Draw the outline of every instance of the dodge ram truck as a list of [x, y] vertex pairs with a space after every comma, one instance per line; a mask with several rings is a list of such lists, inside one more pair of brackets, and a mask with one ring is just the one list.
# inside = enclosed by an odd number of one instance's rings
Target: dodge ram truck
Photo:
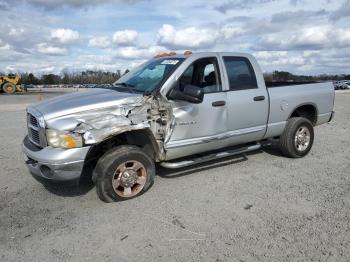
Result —
[[67, 94], [43, 101], [27, 108], [27, 120], [28, 134], [24, 139], [22, 148], [25, 156], [25, 162], [31, 174], [41, 182], [80, 182], [85, 179], [93, 181], [96, 187], [97, 194], [102, 201], [109, 202], [128, 199], [138, 196], [148, 190], [153, 183], [156, 172], [155, 163], [166, 168], [180, 168], [210, 160], [218, 159], [259, 149], [265, 140], [272, 139], [278, 141], [282, 154], [291, 158], [299, 158], [308, 154], [314, 142], [314, 127], [331, 121], [334, 114], [333, 108], [335, 95], [332, 83], [290, 84], [283, 86], [272, 84], [270, 88], [265, 82], [261, 69], [252, 55], [240, 53], [209, 52], [197, 53], [186, 52], [180, 55], [173, 53], [158, 55], [128, 73], [108, 87]]

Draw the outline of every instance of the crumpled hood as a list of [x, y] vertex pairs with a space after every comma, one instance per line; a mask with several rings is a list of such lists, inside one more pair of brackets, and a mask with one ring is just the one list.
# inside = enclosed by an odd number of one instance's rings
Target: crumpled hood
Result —
[[47, 120], [71, 114], [92, 110], [96, 110], [110, 107], [138, 102], [142, 101], [142, 94], [135, 94], [120, 92], [114, 90], [97, 88], [81, 92], [77, 92], [63, 95], [50, 99], [48, 99], [37, 104], [34, 104], [33, 107], [40, 112], [43, 116], [45, 120]]

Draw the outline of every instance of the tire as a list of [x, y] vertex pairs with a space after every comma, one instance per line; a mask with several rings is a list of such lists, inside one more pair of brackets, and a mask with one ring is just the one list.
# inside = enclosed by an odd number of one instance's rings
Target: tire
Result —
[[107, 202], [124, 201], [141, 195], [147, 191], [152, 185], [154, 181], [155, 171], [155, 165], [153, 159], [137, 146], [119, 146], [109, 150], [99, 159], [94, 171], [93, 177], [95, 177], [96, 191], [98, 196], [102, 201]]
[[14, 84], [10, 83], [7, 83], [3, 84], [2, 88], [3, 92], [8, 94], [12, 94], [16, 92], [16, 86]]
[[303, 157], [308, 154], [312, 147], [314, 139], [314, 131], [312, 123], [308, 119], [301, 117], [293, 117], [288, 120], [286, 127], [283, 133], [280, 138], [279, 144], [283, 155], [292, 158], [299, 158]]

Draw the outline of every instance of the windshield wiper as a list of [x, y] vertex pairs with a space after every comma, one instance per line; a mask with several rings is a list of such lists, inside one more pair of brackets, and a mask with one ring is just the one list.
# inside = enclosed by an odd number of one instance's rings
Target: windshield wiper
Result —
[[120, 82], [122, 83], [116, 83], [112, 84], [115, 86], [117, 85], [125, 87], [132, 93], [135, 93], [135, 90], [133, 90], [133, 87], [136, 87], [133, 85], [131, 85], [125, 82]]
[[122, 82], [120, 83], [114, 83], [114, 85], [121, 85], [127, 87], [135, 87], [135, 86], [130, 84], [126, 82]]

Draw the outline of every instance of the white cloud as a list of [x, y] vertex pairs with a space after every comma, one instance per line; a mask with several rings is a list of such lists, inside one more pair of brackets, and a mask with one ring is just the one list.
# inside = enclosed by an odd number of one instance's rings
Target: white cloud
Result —
[[244, 33], [244, 30], [242, 28], [235, 26], [230, 25], [226, 25], [220, 30], [220, 34], [226, 39], [229, 39], [236, 36], [240, 35]]
[[19, 63], [10, 64], [6, 66], [6, 71], [9, 72], [36, 72], [47, 73], [56, 72], [55, 67], [47, 63], [34, 63], [36, 64], [25, 62], [17, 62]]
[[339, 28], [334, 33], [333, 37], [336, 37], [336, 39], [335, 39], [340, 47], [349, 47], [350, 45], [350, 29], [343, 29]]
[[55, 67], [53, 66], [46, 66], [48, 67], [43, 67], [39, 69], [40, 72], [45, 73], [53, 73], [55, 69]]
[[118, 45], [121, 46], [134, 46], [138, 36], [138, 34], [136, 31], [132, 30], [124, 30], [122, 31], [116, 31], [113, 35], [113, 42]]
[[18, 37], [20, 35], [24, 33], [24, 29], [22, 28], [11, 28], [8, 34], [10, 36]]
[[344, 2], [343, 3], [335, 12], [331, 14], [330, 18], [333, 20], [337, 20], [348, 17], [349, 19], [350, 15], [350, 0], [348, 0]]
[[183, 48], [196, 48], [206, 46], [212, 46], [217, 39], [217, 33], [214, 34], [207, 29], [199, 29], [195, 27], [190, 27], [180, 30], [176, 30], [173, 26], [168, 24], [164, 24], [158, 32], [158, 43], [163, 45], [176, 47]]
[[[108, 70], [129, 67], [160, 52], [183, 50], [206, 51], [227, 51], [254, 52], [262, 66], [270, 71], [275, 70], [282, 70], [294, 72], [303, 68], [305, 74], [334, 72], [349, 73], [350, 46], [349, 7], [350, 0], [303, 0], [296, 6], [290, 4], [290, 0], [273, 1], [267, 0], [215, 0], [169, 1], [165, 6], [161, 0], [153, 0], [149, 2], [134, 0], [10, 0], [0, 0], [0, 12], [2, 19], [0, 26], [1, 35], [0, 48], [0, 68], [6, 69], [11, 64], [14, 71], [23, 70], [36, 72], [53, 67], [56, 73], [63, 68], [79, 71], [85, 68], [102, 68]], [[120, 29], [115, 27], [115, 21], [127, 20], [128, 28], [133, 30], [116, 31], [113, 39], [113, 32]], [[82, 60], [81, 56], [88, 55], [92, 56]]]
[[320, 50], [307, 50], [303, 51], [303, 57], [308, 58], [316, 56], [319, 56], [321, 52]]
[[303, 65], [305, 62], [305, 58], [301, 56], [292, 53], [292, 54], [286, 51], [261, 51], [257, 52], [252, 53], [256, 58], [261, 66], [266, 69], [266, 68], [270, 68], [271, 66], [276, 67], [290, 66]]
[[328, 38], [331, 28], [328, 26], [317, 26], [313, 27], [303, 28], [300, 33], [301, 34], [297, 34], [293, 35], [291, 39], [290, 39], [292, 43], [303, 45], [322, 45], [328, 42]]
[[177, 30], [174, 26], [168, 24], [164, 24], [158, 31], [158, 44], [166, 46], [172, 48], [201, 48], [210, 47], [214, 45], [217, 41], [224, 39], [229, 39], [235, 36], [243, 33], [243, 30], [235, 26], [227, 25], [220, 29], [218, 28], [205, 28], [189, 27], [182, 29]]
[[10, 49], [10, 45], [6, 43], [1, 39], [0, 40], [0, 50], [9, 50]]
[[[53, 9], [60, 9], [69, 7], [70, 8], [85, 8], [104, 5], [108, 3], [114, 3], [121, 4], [124, 2], [128, 4], [135, 3], [135, 2], [139, 2], [142, 0], [103, 0], [105, 1], [97, 0], [26, 0], [25, 2], [33, 6], [50, 10]], [[0, 6], [4, 1], [5, 7], [10, 6], [15, 3], [16, 4], [18, 4], [18, 2], [23, 2], [20, 0], [2, 0], [2, 2], [0, 2]]]
[[116, 49], [114, 53], [115, 58], [128, 59], [149, 59], [154, 56], [158, 54], [159, 53], [164, 52], [167, 50], [163, 47], [159, 46], [153, 46], [149, 47], [121, 47]]
[[[275, 1], [273, 0], [248, 0], [250, 1], [244, 0], [230, 0], [232, 1], [225, 2], [215, 7], [216, 10], [222, 13], [226, 13], [230, 11], [230, 10], [234, 10], [249, 9], [257, 6], [258, 5], [269, 3]], [[294, 0], [295, 3], [298, 0]]]
[[111, 43], [109, 39], [107, 38], [109, 37], [94, 37], [89, 40], [89, 44], [87, 44], [91, 47], [98, 48], [107, 48], [109, 47]]
[[260, 52], [255, 52], [254, 55], [258, 60], [269, 60], [278, 59], [282, 57], [284, 57], [284, 58], [288, 56], [288, 52], [284, 51], [258, 51]]
[[334, 25], [322, 25], [318, 26], [306, 27], [294, 31], [288, 32], [281, 32], [267, 35], [262, 37], [257, 47], [258, 49], [273, 50], [320, 50], [326, 48], [344, 48], [350, 45], [350, 29], [340, 28]]
[[306, 60], [302, 57], [296, 56], [291, 56], [293, 57], [283, 58], [282, 58], [273, 63], [273, 64], [278, 65], [305, 65]]
[[46, 43], [41, 43], [37, 45], [37, 51], [42, 54], [49, 55], [54, 55], [59, 56], [66, 55], [67, 53], [67, 49], [65, 48], [54, 46], [49, 45]]
[[119, 70], [123, 71], [128, 68], [131, 69], [136, 61], [137, 65], [141, 64], [145, 60], [128, 60], [116, 59], [112, 53], [108, 55], [79, 55], [75, 61], [70, 64], [65, 64], [61, 66], [69, 71], [73, 68], [76, 68], [80, 70], [96, 70], [111, 71], [115, 72]]
[[59, 29], [52, 30], [51, 34], [51, 38], [54, 40], [59, 42], [65, 44], [71, 43], [76, 41], [79, 39], [80, 35], [77, 31], [72, 31], [74, 30], [61, 28]]
[[11, 49], [11, 46], [8, 44], [1, 45], [0, 43], [0, 51], [7, 51]]

